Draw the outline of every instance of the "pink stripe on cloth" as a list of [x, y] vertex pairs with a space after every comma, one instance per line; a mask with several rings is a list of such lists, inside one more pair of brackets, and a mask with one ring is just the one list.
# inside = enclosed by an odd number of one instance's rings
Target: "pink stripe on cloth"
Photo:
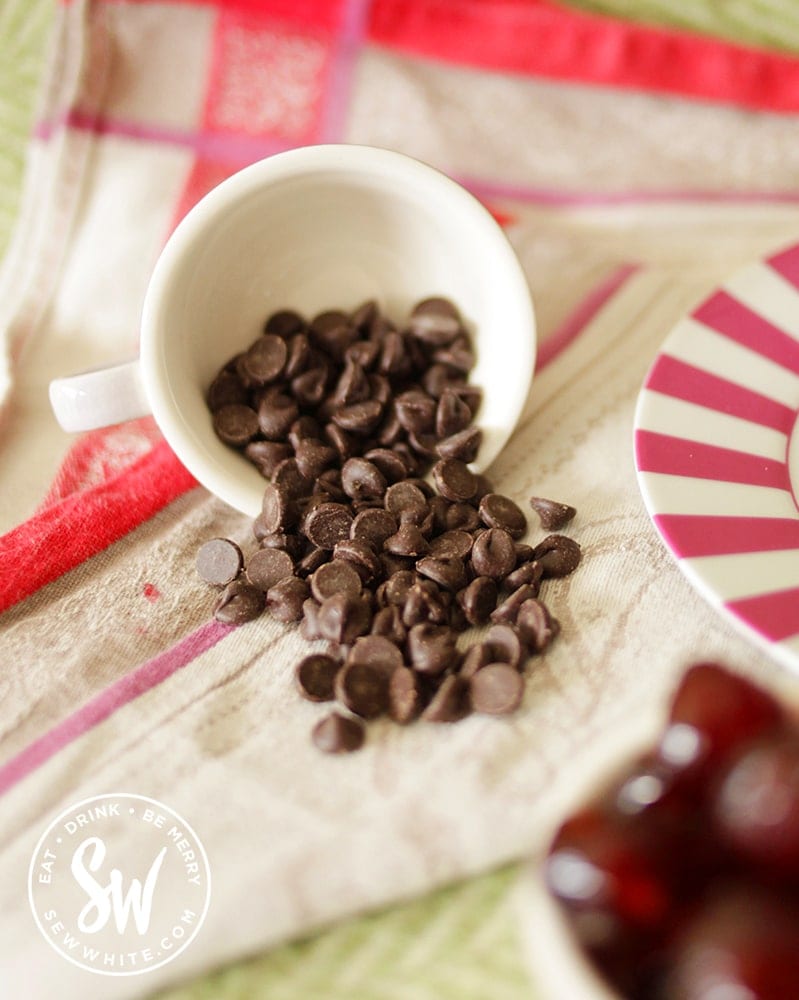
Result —
[[37, 124], [35, 131], [36, 137], [47, 141], [57, 130], [64, 127], [91, 132], [98, 135], [109, 135], [159, 144], [173, 145], [189, 148], [203, 158], [220, 162], [227, 162], [242, 166], [289, 148], [293, 144], [269, 137], [217, 132], [206, 130], [186, 130], [93, 114], [76, 109], [72, 109], [59, 119], [43, 121]]
[[679, 558], [692, 558], [705, 556], [799, 549], [799, 519], [731, 516], [690, 515], [680, 514], [654, 514], [653, 519], [671, 548]]
[[203, 625], [172, 647], [125, 675], [101, 692], [24, 749], [0, 768], [0, 794], [4, 793], [46, 762], [58, 752], [107, 719], [118, 710], [159, 685], [228, 635], [235, 628], [212, 621]]
[[646, 388], [689, 402], [789, 434], [795, 419], [795, 412], [778, 401], [717, 376], [664, 353], [660, 355], [645, 383]]
[[573, 190], [561, 190], [489, 180], [458, 174], [455, 179], [479, 197], [502, 199], [548, 207], [567, 207], [571, 206], [598, 207], [666, 203], [777, 204], [799, 204], [799, 190], [780, 191], [760, 190], [665, 189], [613, 191]]
[[639, 269], [638, 265], [629, 264], [619, 268], [592, 289], [555, 331], [539, 346], [535, 370], [540, 371], [554, 360], [576, 339], [603, 307], [626, 283]]
[[719, 291], [712, 296], [693, 313], [695, 319], [732, 340], [756, 352], [795, 373], [799, 373], [799, 343], [789, 334], [778, 328], [724, 291]]

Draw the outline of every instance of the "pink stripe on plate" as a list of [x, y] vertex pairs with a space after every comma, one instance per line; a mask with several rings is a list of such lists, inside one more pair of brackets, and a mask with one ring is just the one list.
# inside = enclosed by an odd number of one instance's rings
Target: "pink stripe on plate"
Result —
[[645, 382], [645, 387], [667, 395], [789, 434], [795, 419], [795, 411], [773, 399], [705, 371], [664, 353], [660, 355]]
[[799, 634], [799, 587], [763, 594], [727, 603], [726, 608], [767, 639], [773, 642], [779, 642], [795, 635]]
[[788, 249], [769, 258], [767, 263], [784, 278], [792, 284], [799, 287], [799, 245], [795, 245]]
[[618, 268], [589, 292], [556, 330], [539, 345], [536, 366], [538, 372], [563, 352], [580, 334], [603, 307], [626, 283], [639, 269], [639, 265], [627, 264]]
[[707, 444], [646, 430], [638, 429], [635, 435], [635, 445], [638, 468], [644, 472], [662, 473], [699, 479], [732, 482], [790, 490], [790, 478], [785, 463], [732, 449]]
[[737, 343], [754, 351], [793, 372], [799, 373], [799, 343], [790, 335], [777, 327], [723, 290], [713, 295], [693, 313], [694, 318]]
[[799, 519], [733, 516], [692, 515], [680, 514], [653, 514], [653, 520], [670, 547], [679, 558], [692, 558], [705, 556], [799, 549]]
[[0, 794], [4, 793], [51, 758], [58, 752], [108, 718], [118, 710], [148, 691], [156, 687], [233, 631], [233, 627], [210, 621], [187, 636], [170, 649], [143, 664], [108, 687], [23, 750], [0, 768]]

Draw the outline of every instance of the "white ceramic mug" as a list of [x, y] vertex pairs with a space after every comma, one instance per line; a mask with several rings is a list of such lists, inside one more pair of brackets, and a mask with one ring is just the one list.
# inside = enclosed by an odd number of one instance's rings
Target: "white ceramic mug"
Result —
[[150, 412], [176, 455], [200, 483], [237, 509], [253, 517], [261, 510], [264, 480], [251, 464], [216, 438], [205, 401], [206, 390], [222, 364], [257, 338], [269, 313], [290, 307], [308, 317], [329, 308], [350, 309], [373, 297], [390, 317], [401, 320], [417, 300], [436, 294], [452, 298], [472, 331], [478, 360], [470, 378], [485, 391], [478, 420], [485, 437], [475, 469], [486, 468], [506, 442], [524, 405], [534, 365], [536, 343], [534, 314], [526, 277], [504, 233], [484, 206], [449, 177], [414, 159], [388, 150], [352, 145], [309, 146], [278, 154], [243, 169], [209, 192], [177, 226], [156, 264], [144, 302], [139, 360], [54, 381], [49, 392], [58, 423], [71, 432], [116, 423]]

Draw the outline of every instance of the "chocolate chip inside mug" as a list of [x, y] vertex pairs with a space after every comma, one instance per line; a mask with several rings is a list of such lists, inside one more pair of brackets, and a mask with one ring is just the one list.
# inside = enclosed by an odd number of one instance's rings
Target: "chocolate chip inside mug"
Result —
[[[247, 350], [231, 358], [211, 383], [206, 397], [218, 437], [252, 463], [265, 478], [262, 510], [252, 525], [257, 549], [245, 559], [233, 542], [217, 538], [203, 545], [197, 567], [206, 583], [227, 587], [215, 606], [217, 619], [239, 625], [267, 611], [283, 622], [299, 622], [304, 640], [326, 643], [325, 652], [310, 652], [297, 667], [296, 686], [311, 701], [337, 700], [342, 710], [324, 718], [314, 730], [313, 743], [329, 753], [349, 752], [362, 746], [363, 720], [385, 716], [404, 726], [419, 718], [432, 723], [453, 723], [473, 712], [504, 716], [522, 704], [525, 665], [557, 636], [560, 627], [539, 596], [543, 580], [573, 572], [581, 558], [580, 545], [563, 535], [549, 535], [532, 544], [521, 542], [528, 520], [514, 500], [495, 492], [486, 478], [468, 467], [478, 453], [480, 389], [467, 381], [474, 359], [470, 335], [455, 304], [439, 296], [417, 303], [404, 324], [397, 324], [370, 301], [350, 313], [333, 307], [308, 320], [289, 309], [268, 316], [262, 334]], [[487, 640], [464, 654], [458, 641], [463, 631], [493, 621]]]

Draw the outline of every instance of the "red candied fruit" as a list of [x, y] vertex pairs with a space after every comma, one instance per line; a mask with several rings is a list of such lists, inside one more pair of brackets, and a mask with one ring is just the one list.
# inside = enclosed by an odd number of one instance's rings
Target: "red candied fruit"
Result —
[[799, 733], [783, 729], [749, 744], [730, 764], [721, 779], [712, 803], [714, 821], [721, 840], [743, 859], [781, 875], [795, 877], [799, 875]]
[[689, 771], [699, 780], [707, 779], [726, 758], [735, 747], [758, 736], [784, 720], [784, 713], [773, 697], [744, 678], [729, 672], [716, 663], [698, 663], [687, 672], [674, 697], [668, 725], [658, 748], [658, 756], [668, 766]]
[[664, 987], [657, 995], [665, 1000], [792, 1000], [799, 995], [799, 912], [793, 905], [766, 893], [755, 884], [742, 882], [716, 891], [692, 920], [688, 922], [674, 946], [670, 968]]
[[605, 915], [611, 922], [639, 930], [657, 927], [667, 919], [672, 902], [665, 872], [658, 871], [659, 837], [642, 822], [631, 823], [619, 816], [595, 807], [582, 811], [561, 827], [547, 863], [547, 881], [554, 895], [573, 912]]

